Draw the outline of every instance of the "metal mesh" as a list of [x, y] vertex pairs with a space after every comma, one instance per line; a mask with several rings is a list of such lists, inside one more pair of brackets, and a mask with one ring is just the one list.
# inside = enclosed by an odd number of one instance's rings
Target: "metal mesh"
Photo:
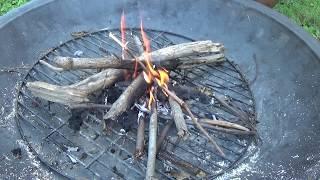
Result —
[[[55, 72], [37, 62], [28, 73], [23, 81], [19, 90], [16, 111], [18, 126], [23, 137], [28, 143], [30, 147], [43, 163], [64, 176], [71, 178], [85, 177], [90, 179], [97, 178], [109, 179], [113, 178], [126, 179], [143, 179], [146, 168], [146, 155], [140, 160], [135, 160], [133, 155], [136, 138], [136, 129], [134, 128], [124, 134], [120, 133], [121, 125], [116, 124], [109, 135], [102, 134], [102, 128], [101, 124], [103, 112], [95, 111], [89, 111], [84, 118], [80, 131], [74, 131], [68, 127], [68, 120], [71, 111], [63, 105], [48, 102], [32, 96], [30, 92], [25, 86], [26, 82], [38, 80], [60, 85], [67, 85], [78, 81], [95, 72], [94, 70], [75, 70], [63, 72]], [[156, 171], [159, 178], [173, 179], [186, 174], [192, 178], [210, 177], [216, 177], [230, 169], [243, 157], [254, 137], [234, 135], [212, 130], [208, 132], [214, 137], [225, 153], [225, 157], [221, 156], [193, 126], [189, 126], [191, 137], [186, 141], [178, 141], [175, 128], [171, 128], [157, 158]], [[191, 70], [177, 70], [170, 73], [171, 79], [184, 84], [200, 88], [204, 87], [227, 98], [232, 105], [250, 116], [254, 126], [255, 117], [254, 101], [247, 82], [235, 65], [228, 61], [218, 66], [203, 65]], [[82, 57], [100, 57], [108, 55], [121, 55], [121, 48], [107, 37], [110, 31], [119, 37], [121, 33], [117, 30], [103, 30], [97, 32], [84, 34], [60, 45], [47, 53], [41, 59], [54, 64], [53, 56], [74, 56], [80, 53]], [[214, 115], [230, 121], [240, 123], [239, 119], [217, 102], [213, 101], [208, 104], [200, 99], [195, 98], [188, 101], [194, 113], [200, 116], [210, 116]], [[146, 30], [148, 35], [152, 41], [152, 50], [165, 47], [174, 44], [191, 41], [191, 39], [175, 34], [151, 30]], [[132, 33], [140, 37], [140, 34], [135, 28], [127, 31], [128, 41], [133, 43]], [[133, 44], [129, 43], [128, 47], [135, 52], [136, 50]], [[166, 120], [160, 120], [160, 130], [165, 124]], [[126, 120], [136, 122], [136, 117]]]

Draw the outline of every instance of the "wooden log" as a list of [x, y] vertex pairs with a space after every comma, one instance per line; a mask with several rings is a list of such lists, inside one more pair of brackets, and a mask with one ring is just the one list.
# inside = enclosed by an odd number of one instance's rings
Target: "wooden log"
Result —
[[168, 99], [169, 99], [169, 103], [171, 108], [171, 112], [173, 119], [174, 120], [177, 131], [177, 135], [184, 140], [186, 140], [190, 133], [189, 132], [187, 127], [186, 122], [184, 118], [184, 114], [183, 113], [180, 105], [170, 96]]
[[63, 86], [55, 85], [44, 82], [38, 81], [32, 82], [28, 82], [26, 85], [31, 92], [34, 96], [39, 97], [52, 102], [55, 102], [67, 105], [77, 104], [82, 103], [86, 103], [90, 101], [88, 97], [90, 94], [97, 91], [110, 86], [124, 77], [124, 71], [116, 69], [109, 69], [100, 72], [89, 77], [77, 83], [71, 85]]
[[[136, 60], [141, 62], [145, 61], [145, 56], [150, 56], [154, 64], [162, 66], [171, 69], [178, 67], [183, 68], [189, 68], [200, 64], [210, 64], [224, 61], [224, 53], [223, 55], [224, 48], [221, 44], [210, 41], [195, 41], [197, 42], [185, 43], [179, 44], [156, 50], [148, 54], [143, 54], [136, 58]], [[61, 68], [65, 70], [76, 69], [85, 69], [108, 68], [129, 69], [133, 69], [135, 61], [131, 59], [125, 59], [119, 60], [117, 57], [111, 56], [100, 58], [84, 58], [62, 57], [58, 56], [54, 58], [54, 61], [58, 67], [56, 68]]]
[[147, 84], [145, 80], [144, 79], [142, 74], [140, 74], [126, 89], [120, 96], [113, 104], [110, 109], [104, 117], [104, 120], [108, 121], [109, 120], [115, 120], [124, 112], [128, 109], [129, 109], [136, 99], [137, 99], [145, 93], [146, 88]]
[[135, 154], [135, 158], [140, 158], [144, 153], [144, 148], [145, 142], [144, 144], [145, 136], [145, 118], [143, 114], [140, 119], [138, 121], [137, 135], [136, 146], [134, 156]]
[[147, 163], [146, 176], [146, 180], [153, 180], [155, 177], [155, 163], [156, 159], [157, 141], [157, 128], [158, 124], [157, 115], [157, 108], [155, 104], [153, 102], [152, 113], [150, 117], [149, 128], [148, 154]]

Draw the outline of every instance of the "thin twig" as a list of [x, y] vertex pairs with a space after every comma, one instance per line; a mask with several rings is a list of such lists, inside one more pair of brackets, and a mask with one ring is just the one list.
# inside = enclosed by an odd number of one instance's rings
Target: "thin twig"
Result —
[[215, 147], [222, 156], [225, 156], [224, 152], [222, 150], [219, 146], [202, 126], [195, 117], [185, 102], [173, 93], [168, 89], [163, 87], [161, 87], [167, 94], [180, 104], [180, 105], [188, 114], [191, 118], [191, 119], [196, 126], [208, 139]]
[[70, 107], [72, 109], [97, 109], [95, 108], [103, 109], [107, 109], [111, 108], [111, 105], [109, 104], [103, 104], [87, 103], [83, 103], [81, 104], [71, 104]]

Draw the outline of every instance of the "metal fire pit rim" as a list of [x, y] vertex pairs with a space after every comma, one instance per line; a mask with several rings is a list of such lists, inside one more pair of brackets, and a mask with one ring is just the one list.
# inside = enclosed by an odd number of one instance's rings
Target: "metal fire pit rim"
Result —
[[[267, 17], [273, 20], [287, 29], [297, 37], [304, 42], [305, 45], [312, 50], [312, 52], [317, 58], [320, 63], [320, 43], [308, 33], [301, 27], [296, 24], [286, 16], [278, 12], [259, 3], [252, 0], [230, 0], [240, 5], [248, 8], [253, 9]], [[32, 11], [41, 7], [58, 0], [32, 0], [24, 5], [15, 9], [4, 15], [0, 17], [0, 28], [5, 26], [12, 21], [27, 13]], [[136, 0], [141, 1], [143, 0]]]

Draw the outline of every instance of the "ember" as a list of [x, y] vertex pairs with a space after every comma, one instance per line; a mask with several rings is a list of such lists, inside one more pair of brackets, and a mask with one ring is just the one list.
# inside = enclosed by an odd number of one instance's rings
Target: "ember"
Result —
[[[190, 129], [195, 128], [201, 132], [213, 146], [215, 150], [224, 158], [225, 153], [213, 137], [208, 132], [208, 130], [216, 130], [231, 134], [244, 135], [255, 135], [255, 130], [253, 126], [250, 126], [250, 117], [240, 110], [235, 108], [220, 97], [211, 92], [193, 87], [187, 87], [187, 89], [202, 96], [217, 100], [224, 107], [239, 118], [242, 124], [226, 121], [222, 118], [206, 118], [193, 112], [191, 106], [185, 99], [181, 91], [174, 91], [183, 86], [179, 82], [171, 83], [171, 71], [177, 69], [189, 69], [193, 67], [204, 65], [215, 65], [224, 63], [224, 48], [222, 44], [213, 42], [209, 40], [205, 41], [198, 41], [173, 45], [153, 51], [151, 41], [144, 29], [142, 20], [140, 26], [140, 33], [142, 41], [136, 35], [129, 39], [126, 35], [126, 27], [124, 11], [121, 16], [120, 27], [121, 40], [110, 31], [109, 38], [111, 39], [121, 47], [121, 58], [112, 55], [100, 58], [58, 57], [55, 58], [55, 66], [46, 62], [41, 63], [45, 66], [55, 71], [61, 71], [81, 69], [104, 69], [100, 72], [90, 76], [79, 82], [71, 85], [63, 86], [55, 85], [40, 81], [30, 82], [26, 85], [34, 96], [42, 98], [49, 101], [63, 104], [68, 106], [72, 109], [77, 109], [77, 112], [82, 109], [99, 109], [103, 108], [108, 110], [103, 117], [103, 129], [105, 132], [113, 128], [114, 122], [118, 122], [119, 118], [125, 113], [134, 105], [138, 107], [137, 136], [134, 155], [138, 161], [145, 153], [146, 149], [144, 140], [148, 139], [146, 179], [151, 179], [156, 177], [155, 170], [156, 162], [156, 156], [169, 156], [161, 153], [161, 147], [171, 127], [175, 124], [177, 140], [187, 141], [190, 137]], [[100, 94], [105, 89], [109, 88], [122, 81], [127, 81], [125, 77], [129, 75], [132, 79], [131, 82], [113, 104], [94, 104], [101, 101], [92, 98], [92, 94]], [[171, 116], [162, 114], [159, 109], [160, 101], [160, 97], [163, 97], [161, 103], [170, 107]], [[162, 129], [158, 130], [159, 126], [158, 119], [168, 119], [167, 125]], [[145, 133], [146, 121], [149, 125], [149, 134], [147, 139]], [[139, 55], [128, 46], [134, 44], [138, 50]], [[157, 131], [161, 131], [161, 133], [157, 139]], [[189, 167], [193, 165], [183, 165]]]

